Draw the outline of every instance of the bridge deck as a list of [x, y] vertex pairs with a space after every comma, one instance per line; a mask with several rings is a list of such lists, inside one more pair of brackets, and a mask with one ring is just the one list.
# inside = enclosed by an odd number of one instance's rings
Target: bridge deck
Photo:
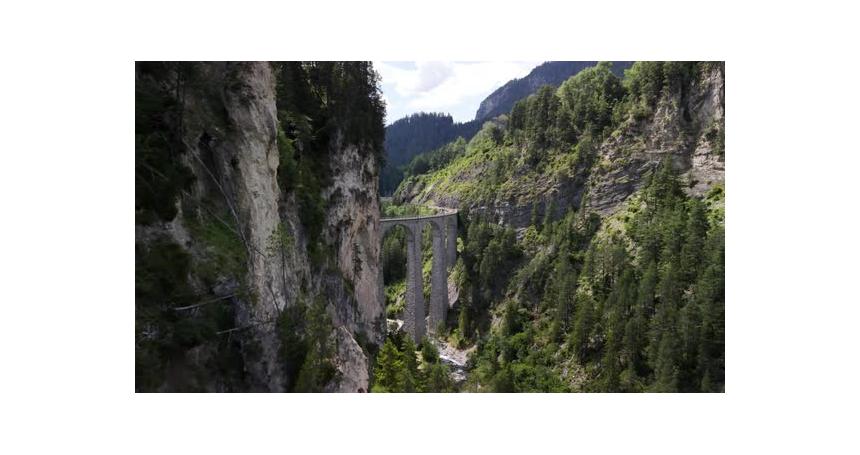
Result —
[[458, 210], [454, 209], [440, 207], [431, 206], [429, 207], [444, 212], [431, 215], [420, 215], [407, 217], [385, 218], [380, 219], [381, 222], [393, 222], [412, 221], [432, 219], [439, 218], [443, 218], [449, 216], [458, 214]]

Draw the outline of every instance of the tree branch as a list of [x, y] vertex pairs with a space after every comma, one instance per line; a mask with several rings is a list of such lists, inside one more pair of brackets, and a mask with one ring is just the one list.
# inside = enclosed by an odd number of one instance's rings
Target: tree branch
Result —
[[225, 296], [212, 299], [202, 302], [197, 304], [172, 308], [176, 311], [181, 311], [188, 310], [201, 307], [209, 304], [234, 297], [237, 294], [233, 293]]

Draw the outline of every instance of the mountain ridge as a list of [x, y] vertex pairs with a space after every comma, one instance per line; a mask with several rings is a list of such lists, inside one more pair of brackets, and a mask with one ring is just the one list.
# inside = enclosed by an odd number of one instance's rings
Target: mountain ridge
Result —
[[[543, 85], [557, 86], [565, 80], [586, 68], [596, 66], [599, 61], [547, 61], [531, 70], [529, 74], [521, 78], [512, 79], [494, 91], [481, 102], [475, 114], [475, 120], [479, 121], [489, 119], [509, 112], [514, 103], [533, 93]], [[625, 61], [613, 62], [612, 71], [619, 77], [623, 76], [623, 71], [631, 66], [633, 62]]]
[[[385, 139], [386, 161], [382, 171], [380, 189], [383, 195], [391, 195], [404, 176], [401, 167], [406, 165], [416, 156], [436, 149], [459, 137], [469, 140], [479, 131], [484, 121], [508, 112], [514, 103], [532, 94], [543, 85], [557, 86], [566, 79], [587, 68], [597, 65], [597, 61], [574, 62], [550, 61], [535, 67], [527, 76], [509, 81], [486, 97], [481, 103], [473, 120], [465, 122], [455, 122], [450, 114], [419, 112], [402, 118], [385, 127]], [[633, 62], [613, 62], [612, 71], [620, 76]]]

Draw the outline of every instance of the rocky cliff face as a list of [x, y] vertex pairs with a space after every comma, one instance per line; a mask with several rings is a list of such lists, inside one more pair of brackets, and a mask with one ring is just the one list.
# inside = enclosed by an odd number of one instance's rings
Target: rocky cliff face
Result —
[[[177, 214], [171, 221], [136, 224], [136, 244], [145, 252], [156, 238], [173, 240], [191, 257], [190, 285], [196, 294], [210, 296], [203, 304], [186, 311], [200, 311], [220, 304], [229, 309], [218, 320], [218, 332], [208, 334], [205, 343], [174, 353], [160, 390], [184, 390], [190, 384], [202, 390], [284, 391], [287, 378], [280, 355], [284, 348], [277, 324], [282, 311], [302, 300], [322, 295], [334, 327], [330, 337], [336, 346], [334, 359], [338, 380], [326, 388], [341, 391], [367, 391], [368, 362], [356, 337], [378, 344], [384, 336], [383, 313], [376, 285], [379, 246], [377, 185], [378, 163], [373, 154], [361, 149], [366, 146], [347, 142], [339, 132], [333, 133], [328, 152], [331, 183], [321, 189], [326, 206], [322, 237], [335, 250], [332, 258], [316, 265], [307, 252], [309, 237], [300, 218], [300, 207], [295, 191], [284, 194], [279, 186], [278, 109], [276, 102], [276, 77], [270, 64], [262, 62], [184, 64], [183, 71], [152, 70], [139, 64], [136, 73], [136, 90], [162, 93], [179, 112], [172, 120], [183, 150], [179, 161], [189, 169], [194, 181], [176, 199]], [[218, 372], [207, 377], [178, 381], [171, 379], [170, 370], [180, 377], [211, 366], [223, 357], [224, 343], [234, 343], [242, 370], [228, 386]]]
[[[332, 185], [324, 190], [325, 197], [329, 200], [329, 204], [324, 235], [329, 243], [335, 245], [338, 270], [352, 287], [352, 296], [347, 296], [335, 308], [335, 324], [347, 326], [352, 333], [364, 332], [374, 344], [381, 344], [384, 338], [384, 309], [381, 305], [378, 286], [380, 238], [378, 187], [378, 163], [374, 160], [367, 160], [357, 145], [345, 143], [341, 134], [333, 142], [330, 167], [333, 173]], [[329, 291], [338, 291], [330, 286]], [[338, 287], [336, 278], [334, 288]]]
[[613, 213], [620, 203], [644, 184], [643, 175], [655, 167], [665, 156], [671, 158], [674, 166], [688, 180], [687, 192], [694, 195], [702, 195], [713, 186], [724, 181], [725, 168], [723, 147], [725, 96], [724, 68], [720, 65], [712, 65], [690, 85], [662, 96], [652, 117], [645, 120], [630, 119], [617, 130], [601, 145], [599, 153], [600, 159], [588, 182], [587, 207], [605, 215]]

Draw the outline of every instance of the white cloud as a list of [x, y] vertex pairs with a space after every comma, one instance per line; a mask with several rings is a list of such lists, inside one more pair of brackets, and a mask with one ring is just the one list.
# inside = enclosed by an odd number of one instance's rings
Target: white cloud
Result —
[[417, 62], [413, 65], [399, 63], [374, 62], [382, 77], [382, 88], [388, 102], [388, 123], [392, 122], [406, 115], [421, 111], [450, 113], [456, 121], [467, 121], [472, 119], [480, 101], [510, 79], [522, 77], [541, 62]]
[[418, 67], [418, 83], [415, 91], [423, 93], [433, 89], [441, 84], [454, 75], [453, 65], [443, 62], [429, 62]]

